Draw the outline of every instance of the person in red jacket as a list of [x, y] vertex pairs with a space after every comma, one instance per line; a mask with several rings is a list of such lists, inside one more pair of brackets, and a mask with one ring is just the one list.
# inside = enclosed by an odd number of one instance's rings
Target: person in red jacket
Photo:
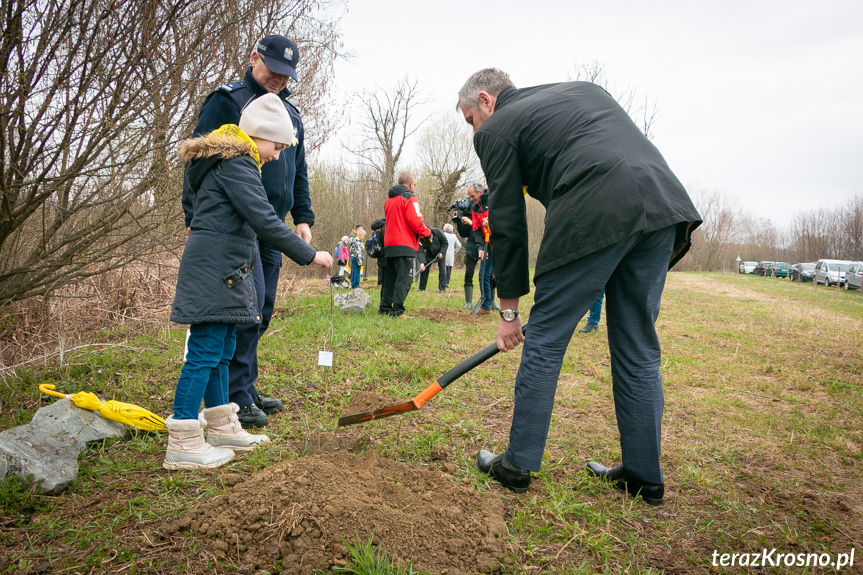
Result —
[[420, 238], [428, 242], [432, 232], [424, 223], [418, 200], [413, 194], [414, 188], [414, 177], [408, 172], [402, 172], [399, 176], [397, 185], [390, 189], [384, 206], [386, 224], [384, 236], [384, 248], [383, 255], [386, 259], [380, 303], [379, 314], [408, 319], [412, 317], [405, 314], [404, 302], [410, 289], [413, 259], [416, 257]]

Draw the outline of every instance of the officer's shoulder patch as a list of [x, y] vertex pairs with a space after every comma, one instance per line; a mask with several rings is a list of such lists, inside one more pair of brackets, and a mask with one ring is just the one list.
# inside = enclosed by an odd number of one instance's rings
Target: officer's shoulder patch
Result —
[[243, 82], [236, 81], [232, 82], [222, 85], [217, 89], [226, 92], [231, 92], [239, 88], [243, 87]]

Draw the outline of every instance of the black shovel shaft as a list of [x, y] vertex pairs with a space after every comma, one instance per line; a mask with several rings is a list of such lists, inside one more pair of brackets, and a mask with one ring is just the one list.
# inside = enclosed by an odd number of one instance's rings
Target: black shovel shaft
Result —
[[496, 341], [485, 347], [484, 349], [463, 361], [437, 379], [437, 381], [441, 388], [446, 388], [449, 384], [463, 375], [489, 359], [499, 352]]
[[[487, 346], [479, 352], [466, 359], [462, 362], [438, 378], [437, 382], [442, 389], [447, 387], [450, 383], [489, 359], [499, 352], [496, 341]], [[522, 324], [522, 333], [525, 333], [528, 323]]]

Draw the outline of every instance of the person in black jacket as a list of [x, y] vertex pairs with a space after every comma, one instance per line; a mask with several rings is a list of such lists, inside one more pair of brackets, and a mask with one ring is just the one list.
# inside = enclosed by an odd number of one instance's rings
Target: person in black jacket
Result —
[[[489, 216], [501, 315], [497, 330], [499, 350], [507, 351], [525, 342], [515, 386], [515, 402], [508, 447], [500, 456], [483, 449], [477, 454], [477, 466], [513, 491], [522, 492], [530, 487], [530, 472], [540, 469], [563, 358], [577, 323], [605, 286], [607, 326], [615, 404], [623, 462], [616, 469], [590, 462], [589, 473], [612, 480], [631, 494], [640, 493], [645, 502], [659, 505], [664, 497], [664, 481], [659, 459], [663, 394], [660, 370], [660, 347], [655, 328], [666, 272], [689, 249], [691, 233], [702, 221], [685, 190], [656, 149], [612, 97], [599, 86], [586, 82], [571, 82], [516, 89], [507, 74], [494, 68], [475, 72], [459, 92], [459, 108], [475, 132], [474, 144], [490, 189]], [[534, 282], [536, 289], [528, 330], [524, 336], [518, 313], [519, 298], [529, 292], [528, 241], [525, 194], [530, 194], [546, 207], [545, 228], [536, 264]]]
[[[466, 238], [465, 247], [465, 270], [464, 281], [465, 303], [463, 308], [470, 310], [473, 306], [473, 279], [475, 269], [479, 260], [478, 252], [482, 247], [484, 242], [473, 233], [473, 222], [470, 215], [461, 215], [456, 224], [459, 235]], [[480, 184], [471, 184], [468, 188], [467, 193], [471, 209], [480, 204], [483, 188]]]
[[[278, 159], [262, 166], [262, 181], [268, 200], [281, 220], [291, 213], [296, 235], [310, 244], [312, 237], [310, 227], [314, 225], [315, 217], [311, 207], [304, 142], [304, 130], [299, 111], [288, 100], [290, 93], [287, 86], [290, 79], [297, 80], [296, 68], [299, 61], [299, 50], [294, 42], [282, 35], [268, 35], [257, 43], [242, 81], [225, 84], [209, 95], [201, 107], [193, 136], [204, 135], [226, 124], [237, 124], [243, 111], [250, 103], [267, 94], [277, 95], [288, 114], [284, 128], [293, 132], [294, 143]], [[262, 427], [268, 424], [268, 415], [282, 410], [282, 404], [279, 399], [261, 394], [256, 386], [258, 375], [257, 347], [260, 338], [267, 329], [273, 313], [282, 259], [280, 251], [262, 239], [259, 243], [258, 263], [253, 270], [261, 318], [260, 322], [241, 325], [237, 327], [237, 349], [230, 365], [230, 400], [240, 405], [240, 420], [245, 428]], [[182, 200], [187, 228], [192, 218], [195, 195], [185, 180]]]
[[439, 278], [439, 291], [444, 291], [446, 286], [445, 258], [448, 247], [448, 241], [443, 231], [437, 228], [430, 228], [431, 232], [431, 236], [426, 240], [421, 242], [420, 250], [423, 256], [420, 266], [420, 277], [419, 290], [423, 291], [426, 289], [431, 266], [437, 262], [440, 271]]
[[[367, 251], [369, 256], [377, 260], [377, 285], [381, 286], [383, 282], [384, 267], [387, 259], [383, 255], [382, 249], [383, 243], [383, 236], [385, 232], [385, 218], [378, 218], [371, 223], [372, 235], [367, 241]], [[376, 249], [380, 249], [382, 251], [375, 252]]]

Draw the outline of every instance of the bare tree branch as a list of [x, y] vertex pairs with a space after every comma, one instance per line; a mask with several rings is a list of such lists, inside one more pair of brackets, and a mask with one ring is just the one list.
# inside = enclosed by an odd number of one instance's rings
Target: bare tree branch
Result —
[[639, 127], [644, 135], [649, 139], [653, 138], [652, 127], [658, 116], [658, 110], [656, 101], [650, 101], [645, 94], [643, 106], [633, 109], [634, 103], [638, 93], [637, 89], [627, 88], [622, 90], [611, 86], [604, 65], [598, 61], [587, 63], [574, 63], [573, 70], [568, 76], [569, 81], [587, 81], [598, 85], [607, 91], [620, 105]]
[[303, 81], [297, 100], [313, 107], [306, 124], [313, 124], [312, 149], [331, 133], [336, 121], [326, 117], [320, 104], [329, 92], [333, 61], [341, 49], [340, 34], [326, 9], [342, 5], [338, 0], [232, 0], [230, 6], [205, 0], [119, 2], [115, 0], [4, 0], [1, 12], [0, 60], [4, 64], [0, 87], [0, 305], [38, 295], [178, 244], [182, 240], [180, 207], [181, 171], [173, 152], [179, 140], [189, 135], [203, 96], [244, 70], [255, 39], [268, 32], [294, 33], [304, 55]]
[[426, 102], [421, 99], [421, 91], [416, 82], [404, 77], [391, 92], [378, 87], [375, 91], [365, 91], [357, 96], [361, 103], [362, 119], [358, 122], [361, 133], [361, 142], [355, 147], [348, 147], [349, 151], [359, 159], [359, 163], [368, 167], [377, 175], [381, 189], [387, 189], [395, 182], [395, 171], [402, 154], [406, 140], [418, 130], [427, 118], [414, 122], [413, 114], [416, 108]]
[[440, 119], [428, 125], [421, 135], [417, 152], [419, 167], [420, 185], [423, 191], [430, 193], [433, 199], [433, 209], [431, 221], [435, 226], [440, 227], [449, 220], [448, 208], [452, 203], [458, 188], [468, 182], [481, 178], [481, 170], [478, 159], [475, 153], [470, 128], [451, 111], [440, 113]]

